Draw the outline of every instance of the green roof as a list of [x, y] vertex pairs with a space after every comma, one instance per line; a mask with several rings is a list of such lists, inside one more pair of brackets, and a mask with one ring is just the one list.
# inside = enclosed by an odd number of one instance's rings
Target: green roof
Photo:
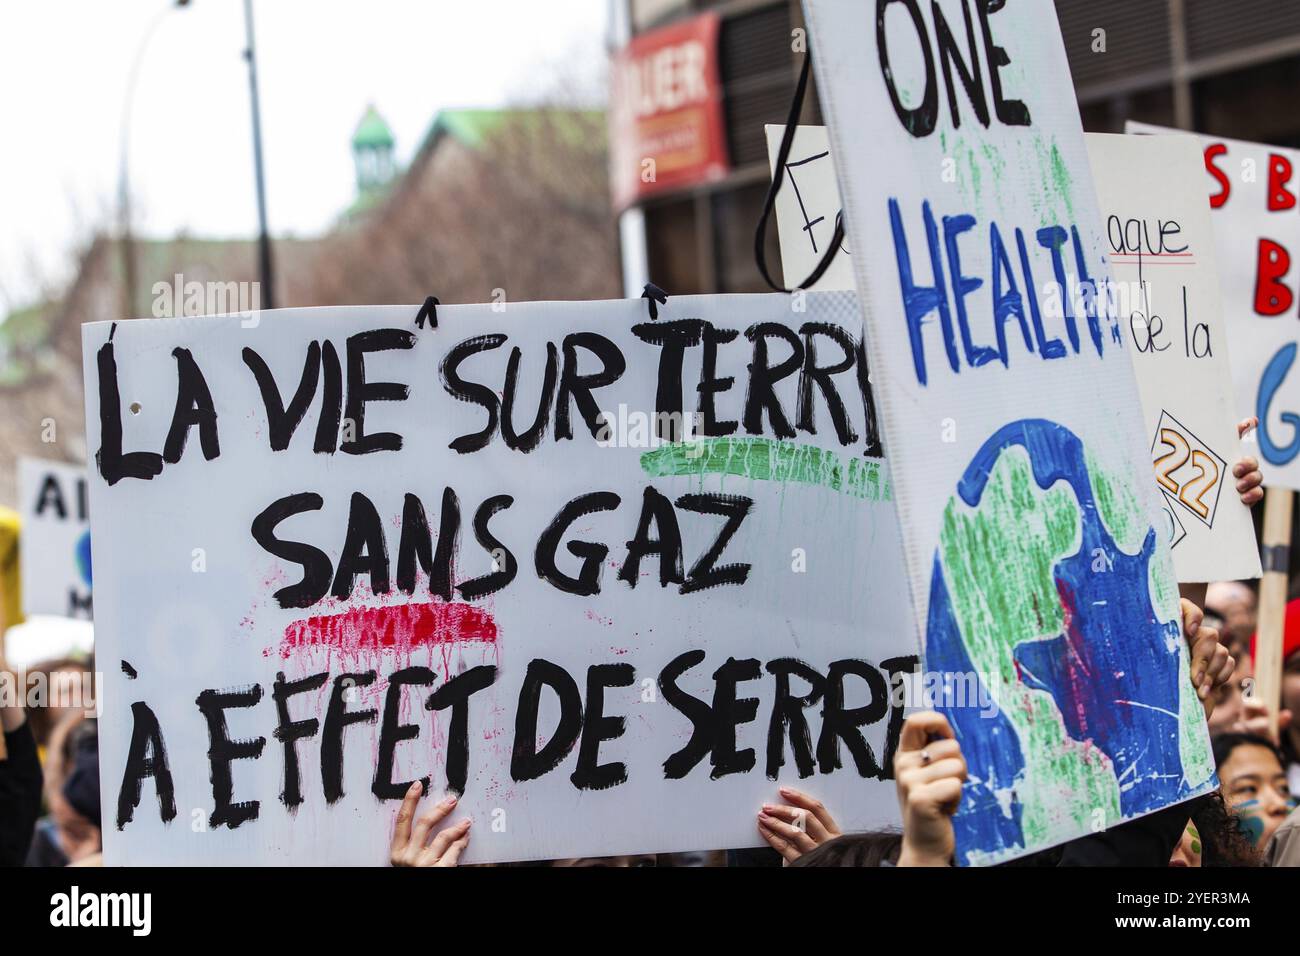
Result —
[[352, 139], [353, 148], [393, 147], [395, 141], [391, 129], [372, 104], [367, 110], [357, 127]]
[[443, 109], [437, 114], [421, 146], [421, 151], [430, 147], [444, 135], [449, 135], [466, 146], [476, 149], [482, 145], [489, 135], [501, 127], [511, 116], [513, 111], [485, 109]]
[[50, 336], [49, 317], [50, 308], [48, 304], [38, 304], [14, 311], [0, 321], [0, 387], [11, 387], [23, 384], [33, 371], [39, 370], [48, 356], [43, 356], [42, 351]]
[[[449, 109], [440, 111], [435, 117], [417, 152], [413, 167], [418, 164], [444, 136], [449, 136], [471, 149], [479, 149], [492, 133], [501, 127], [513, 116], [518, 115], [519, 111], [482, 109]], [[403, 175], [399, 170], [398, 175], [380, 188], [360, 191], [354, 201], [340, 216], [342, 223], [357, 218], [378, 205]], [[354, 148], [358, 143], [358, 139], [372, 114], [381, 123], [377, 113], [371, 107], [353, 139]]]
[[48, 329], [47, 320], [48, 303], [41, 303], [13, 311], [0, 322], [0, 340], [12, 347], [34, 346], [43, 342]]
[[432, 149], [443, 136], [449, 136], [471, 149], [479, 149], [492, 136], [511, 123], [524, 125], [541, 123], [543, 115], [594, 118], [603, 117], [603, 111], [591, 109], [539, 108], [471, 109], [446, 109], [439, 111], [424, 138], [417, 152], [417, 157]]
[[[513, 123], [525, 126], [544, 122], [547, 115], [552, 123], [557, 116], [561, 121], [560, 130], [565, 131], [564, 118], [601, 119], [604, 111], [593, 109], [539, 108], [506, 108], [496, 109], [466, 108], [444, 109], [437, 113], [406, 171], [399, 171], [392, 181], [378, 189], [360, 192], [350, 207], [341, 214], [340, 222], [345, 224], [378, 205], [403, 177], [419, 169], [443, 138], [449, 136], [468, 149], [477, 150], [488, 144], [492, 138]], [[591, 135], [591, 129], [580, 123], [569, 123], [569, 133], [575, 137]], [[598, 129], [604, 135], [603, 121]], [[367, 112], [367, 119], [374, 110]]]

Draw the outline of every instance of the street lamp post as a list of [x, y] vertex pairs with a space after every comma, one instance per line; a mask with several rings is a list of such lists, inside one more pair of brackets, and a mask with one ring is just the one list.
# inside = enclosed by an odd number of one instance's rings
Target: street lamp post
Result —
[[260, 299], [263, 308], [270, 309], [275, 308], [272, 253], [267, 221], [262, 149], [259, 97], [257, 79], [253, 16], [251, 0], [244, 0], [244, 7], [247, 45], [245, 57], [248, 62], [257, 201], [259, 221], [259, 243]]

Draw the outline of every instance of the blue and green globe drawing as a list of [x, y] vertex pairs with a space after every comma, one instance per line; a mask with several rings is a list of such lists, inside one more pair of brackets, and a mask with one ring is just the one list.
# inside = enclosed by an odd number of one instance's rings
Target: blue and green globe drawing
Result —
[[1126, 477], [1107, 474], [1072, 431], [1048, 420], [1021, 420], [1000, 428], [971, 460], [946, 508], [932, 573], [925, 662], [929, 673], [975, 675], [982, 700], [992, 698], [994, 709], [956, 698], [949, 683], [935, 705], [950, 720], [967, 760], [969, 776], [955, 823], [960, 864], [992, 863], [1107, 827], [1210, 789], [1215, 785], [1203, 714], [1189, 680], [1170, 557]]

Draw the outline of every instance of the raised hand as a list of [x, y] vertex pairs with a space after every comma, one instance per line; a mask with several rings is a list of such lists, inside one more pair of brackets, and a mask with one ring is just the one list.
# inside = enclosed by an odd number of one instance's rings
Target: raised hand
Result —
[[453, 795], [440, 801], [427, 813], [414, 819], [422, 788], [420, 781], [416, 781], [409, 788], [398, 811], [391, 847], [390, 862], [394, 867], [452, 867], [457, 865], [460, 855], [468, 844], [471, 822], [468, 818], [441, 830], [429, 841], [430, 834], [434, 827], [446, 818], [456, 806], [457, 800]]

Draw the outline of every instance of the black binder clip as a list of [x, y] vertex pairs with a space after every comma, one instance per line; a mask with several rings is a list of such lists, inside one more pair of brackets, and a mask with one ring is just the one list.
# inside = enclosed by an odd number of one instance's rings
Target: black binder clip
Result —
[[423, 330], [426, 317], [428, 318], [430, 329], [436, 329], [438, 325], [436, 309], [440, 303], [437, 297], [433, 296], [428, 296], [419, 311], [415, 319], [415, 325]]
[[658, 305], [666, 305], [668, 296], [661, 288], [652, 283], [647, 283], [644, 288], [642, 298], [647, 299], [650, 318], [654, 320], [658, 318]]

